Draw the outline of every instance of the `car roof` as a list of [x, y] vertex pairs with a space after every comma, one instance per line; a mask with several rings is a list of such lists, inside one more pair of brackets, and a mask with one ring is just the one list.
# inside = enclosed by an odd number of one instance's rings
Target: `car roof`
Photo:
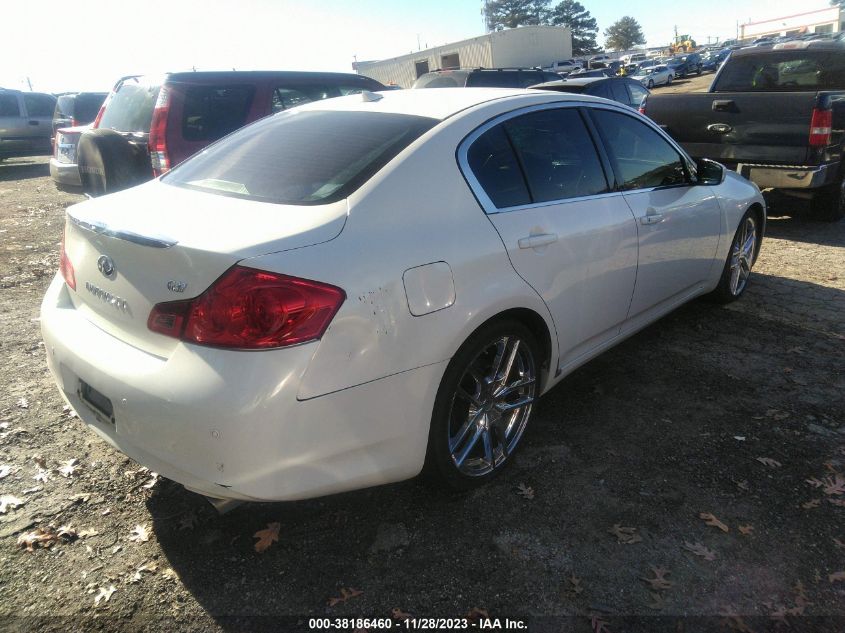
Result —
[[434, 88], [422, 90], [408, 90], [358, 94], [313, 102], [300, 106], [295, 110], [332, 111], [370, 111], [426, 117], [443, 120], [467, 109], [501, 100], [507, 100], [515, 103], [524, 102], [526, 106], [535, 103], [573, 101], [607, 103], [607, 100], [584, 95], [562, 93], [545, 90], [498, 88]]
[[757, 55], [772, 52], [805, 51], [833, 51], [842, 52], [845, 44], [839, 40], [823, 39], [824, 40], [800, 41], [793, 41], [780, 43], [775, 45], [771, 45], [754, 47], [746, 47], [733, 51], [732, 57], [742, 57], [748, 55]]

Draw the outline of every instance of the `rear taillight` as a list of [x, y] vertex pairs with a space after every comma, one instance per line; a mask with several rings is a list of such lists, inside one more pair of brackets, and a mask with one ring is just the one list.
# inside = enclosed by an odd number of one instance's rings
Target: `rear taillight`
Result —
[[148, 319], [148, 328], [155, 332], [190, 342], [208, 346], [241, 349], [267, 349], [293, 345], [321, 338], [345, 299], [345, 294], [342, 289], [322, 283], [244, 267], [236, 266], [229, 270], [201, 295], [191, 300], [160, 303], [153, 308]]
[[638, 109], [639, 113], [645, 115], [646, 113], [646, 109], [647, 97], [648, 96], [644, 97], [640, 104]]
[[809, 144], [812, 147], [825, 147], [830, 145], [832, 130], [832, 110], [815, 108], [813, 111], [810, 125]]
[[65, 239], [63, 234], [61, 243], [60, 260], [60, 271], [66, 283], [72, 290], [76, 289], [75, 275], [73, 266], [68, 257], [65, 248]]
[[154, 176], [158, 177], [170, 169], [170, 163], [166, 141], [166, 133], [169, 108], [169, 98], [167, 86], [162, 86], [159, 92], [152, 119], [148, 144]]
[[92, 129], [97, 129], [102, 119], [107, 105], [110, 99], [111, 95], [109, 95], [101, 106], [94, 120], [91, 125]]

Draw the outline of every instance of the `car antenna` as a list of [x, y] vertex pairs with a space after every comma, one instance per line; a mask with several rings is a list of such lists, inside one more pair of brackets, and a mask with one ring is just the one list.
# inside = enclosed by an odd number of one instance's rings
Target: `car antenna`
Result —
[[361, 94], [362, 98], [362, 101], [367, 102], [375, 102], [380, 100], [384, 98], [384, 95], [379, 94], [366, 90], [362, 90]]

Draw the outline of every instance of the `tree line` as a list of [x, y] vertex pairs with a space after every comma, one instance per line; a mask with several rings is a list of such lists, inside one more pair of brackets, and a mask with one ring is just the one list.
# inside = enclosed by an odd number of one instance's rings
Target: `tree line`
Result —
[[[577, 0], [563, 0], [552, 6], [552, 0], [487, 0], [484, 5], [484, 15], [487, 28], [491, 31], [528, 25], [566, 26], [571, 30], [573, 55], [580, 56], [594, 54], [600, 50], [596, 40], [598, 29], [597, 23], [588, 10]], [[645, 44], [645, 39], [640, 26], [633, 17], [625, 16], [604, 31], [606, 48], [616, 50], [626, 50], [638, 45]]]

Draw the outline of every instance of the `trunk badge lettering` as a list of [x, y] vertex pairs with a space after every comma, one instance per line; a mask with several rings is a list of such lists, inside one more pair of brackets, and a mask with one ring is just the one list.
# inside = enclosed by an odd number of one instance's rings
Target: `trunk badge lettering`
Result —
[[113, 306], [122, 312], [131, 315], [131, 311], [127, 302], [127, 301], [109, 292], [104, 290], [89, 282], [86, 282], [85, 287], [87, 291], [97, 298], [106, 303]]
[[168, 290], [178, 293], [183, 293], [187, 287], [187, 283], [180, 281], [171, 280], [167, 282], [167, 286]]
[[97, 265], [98, 269], [104, 277], [111, 278], [115, 271], [114, 261], [110, 257], [106, 255], [101, 255], [97, 261]]

